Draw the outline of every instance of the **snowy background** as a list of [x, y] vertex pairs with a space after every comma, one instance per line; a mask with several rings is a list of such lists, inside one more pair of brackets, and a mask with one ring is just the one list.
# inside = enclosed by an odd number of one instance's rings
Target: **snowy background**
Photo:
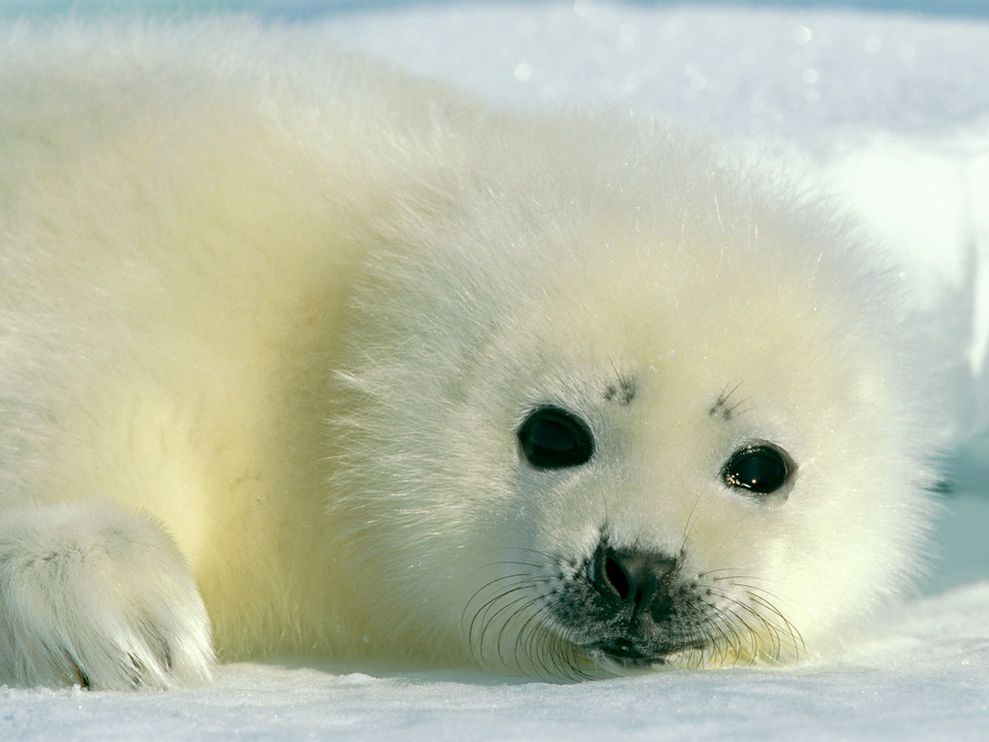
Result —
[[619, 107], [659, 114], [800, 170], [838, 192], [874, 226], [880, 242], [902, 265], [919, 307], [932, 310], [951, 365], [956, 442], [945, 471], [952, 484], [938, 534], [941, 557], [917, 596], [849, 642], [843, 655], [826, 663], [772, 671], [743, 668], [709, 672], [668, 672], [576, 685], [557, 685], [462, 673], [395, 673], [363, 668], [234, 665], [223, 667], [211, 688], [168, 694], [121, 694], [0, 688], [0, 739], [189, 738], [564, 739], [989, 739], [989, 0], [737, 0], [682, 2], [481, 2], [393, 0], [132, 1], [0, 0], [0, 25], [16, 17], [147, 12], [171, 16], [210, 11], [254, 15], [264, 22], [313, 25], [332, 43], [367, 51], [513, 107], [548, 109]]

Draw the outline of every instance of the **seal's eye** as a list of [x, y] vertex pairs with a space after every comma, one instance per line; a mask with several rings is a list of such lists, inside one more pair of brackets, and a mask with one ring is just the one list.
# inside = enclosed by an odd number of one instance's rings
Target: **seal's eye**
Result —
[[521, 449], [529, 464], [538, 469], [554, 469], [576, 466], [586, 463], [592, 456], [594, 449], [593, 436], [587, 424], [573, 413], [555, 406], [542, 406], [532, 411], [519, 429], [517, 434]]
[[732, 455], [721, 471], [722, 480], [728, 487], [745, 490], [758, 494], [771, 494], [785, 485], [794, 466], [784, 451], [768, 443], [759, 443], [744, 446]]

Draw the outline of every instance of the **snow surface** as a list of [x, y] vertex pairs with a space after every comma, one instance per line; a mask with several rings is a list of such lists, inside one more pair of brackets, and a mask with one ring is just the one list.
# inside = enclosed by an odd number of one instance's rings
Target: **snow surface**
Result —
[[272, 22], [315, 26], [329, 41], [384, 57], [507, 105], [528, 108], [620, 107], [663, 115], [809, 173], [840, 193], [868, 220], [902, 266], [919, 306], [933, 309], [957, 372], [956, 416], [962, 433], [948, 470], [956, 486], [936, 537], [943, 558], [917, 597], [872, 624], [828, 662], [776, 670], [671, 671], [575, 685], [557, 685], [462, 672], [383, 672], [367, 669], [240, 664], [221, 667], [212, 687], [166, 694], [0, 689], [0, 739], [287, 738], [468, 739], [989, 739], [989, 434], [989, 398], [989, 52], [989, 3], [982, 0], [761, 1], [659, 2], [478, 2], [394, 0], [258, 0], [71, 3], [65, 0], [0, 0], [0, 24], [15, 16], [130, 12], [135, 7], [171, 15], [230, 8]]
[[385, 676], [242, 664], [222, 667], [213, 688], [162, 695], [47, 691], [0, 690], [0, 733], [19, 740], [113, 737], [170, 740], [225, 738], [347, 738], [457, 740], [545, 739], [594, 740], [617, 738], [633, 740], [870, 739], [985, 739], [989, 714], [989, 644], [985, 636], [985, 608], [989, 601], [989, 585], [982, 584], [916, 603], [908, 616], [893, 623], [883, 637], [867, 643], [840, 665], [781, 671], [739, 669], [699, 672], [663, 672], [576, 685], [555, 685], [440, 672]]

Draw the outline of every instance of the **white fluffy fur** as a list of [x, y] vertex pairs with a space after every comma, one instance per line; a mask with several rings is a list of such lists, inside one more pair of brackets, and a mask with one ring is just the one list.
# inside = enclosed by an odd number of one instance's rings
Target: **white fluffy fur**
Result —
[[[752, 579], [813, 652], [913, 576], [928, 511], [920, 454], [925, 434], [897, 347], [886, 278], [867, 267], [851, 229], [810, 200], [762, 182], [673, 131], [638, 120], [558, 120], [500, 114], [433, 84], [329, 52], [308, 32], [201, 23], [190, 27], [14, 28], [0, 49], [0, 682], [163, 687], [206, 679], [212, 659], [203, 602], [221, 660], [277, 653], [412, 660], [418, 664], [455, 665], [497, 656], [518, 669], [540, 671], [502, 648], [524, 629], [491, 589], [535, 552], [579, 560], [590, 553], [606, 521], [614, 540], [685, 551], [691, 574], [725, 569]], [[564, 405], [586, 418], [599, 441], [594, 459], [578, 471], [536, 472], [519, 455], [514, 432], [528, 410], [544, 401]], [[736, 446], [753, 438], [779, 441], [799, 464], [786, 502], [763, 502], [724, 487], [718, 471]], [[706, 664], [804, 651], [771, 615], [744, 644], [701, 658]], [[636, 399], [623, 408], [600, 394], [620, 376], [636, 380]], [[734, 385], [746, 411], [726, 421], [707, 412]], [[464, 620], [487, 597], [490, 636], [475, 642]], [[532, 642], [559, 643], [552, 621], [536, 618]], [[537, 579], [558, 580], [551, 563], [532, 562]]]

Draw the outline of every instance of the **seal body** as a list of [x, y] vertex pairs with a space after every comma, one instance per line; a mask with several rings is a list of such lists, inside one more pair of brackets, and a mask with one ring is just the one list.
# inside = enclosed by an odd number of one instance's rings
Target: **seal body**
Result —
[[929, 509], [921, 451], [926, 432], [899, 350], [890, 283], [859, 244], [855, 229], [819, 202], [743, 169], [672, 129], [632, 119], [562, 119], [500, 112], [437, 85], [322, 49], [315, 32], [202, 22], [195, 25], [16, 28], [3, 39], [0, 78], [0, 681], [22, 683], [165, 687], [206, 680], [215, 659], [292, 654], [454, 666], [475, 662], [497, 669], [572, 678], [658, 665], [710, 666], [753, 660], [783, 660], [822, 650], [841, 627], [899, 591], [916, 570]]

